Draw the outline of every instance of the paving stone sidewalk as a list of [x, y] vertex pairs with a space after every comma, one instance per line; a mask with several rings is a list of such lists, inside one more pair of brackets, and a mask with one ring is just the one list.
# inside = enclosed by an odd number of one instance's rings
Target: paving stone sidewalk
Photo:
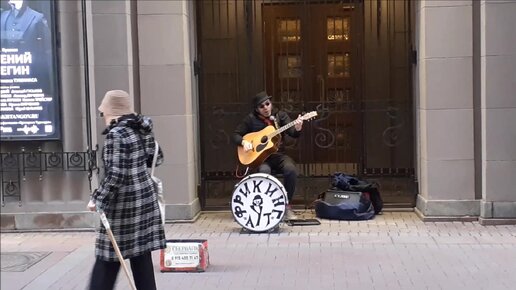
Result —
[[[430, 289], [515, 289], [516, 281], [516, 226], [483, 226], [475, 222], [453, 222], [423, 223], [413, 212], [388, 212], [369, 221], [335, 221], [321, 220], [322, 224], [318, 226], [289, 226], [283, 223], [278, 234], [242, 234], [240, 226], [234, 221], [230, 212], [206, 212], [194, 223], [166, 224], [167, 239], [208, 239], [211, 266], [203, 273], [159, 273], [159, 252], [153, 253], [158, 289], [239, 289]], [[95, 234], [91, 232], [40, 232], [36, 233], [4, 233], [0, 235], [2, 259], [1, 290], [32, 289], [86, 289], [94, 259], [94, 244]], [[11, 254], [25, 253], [24, 259], [37, 261], [25, 270], [17, 268]], [[125, 276], [120, 271], [116, 289], [129, 289]], [[301, 213], [304, 218], [313, 218], [313, 213], [307, 211]]]

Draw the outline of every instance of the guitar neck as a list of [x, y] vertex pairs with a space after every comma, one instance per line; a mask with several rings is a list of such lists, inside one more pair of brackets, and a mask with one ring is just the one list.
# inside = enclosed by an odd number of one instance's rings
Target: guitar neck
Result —
[[279, 128], [270, 134], [268, 136], [269, 140], [270, 139], [274, 137], [279, 134], [280, 134], [284, 131], [295, 125], [295, 120]]

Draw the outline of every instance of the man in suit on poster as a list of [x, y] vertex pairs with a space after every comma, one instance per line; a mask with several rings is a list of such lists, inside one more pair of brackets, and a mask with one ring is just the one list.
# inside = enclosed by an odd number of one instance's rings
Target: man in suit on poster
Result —
[[8, 2], [10, 9], [2, 12], [0, 22], [1, 27], [2, 25], [1, 42], [1, 46], [4, 48], [18, 48], [20, 52], [29, 51], [33, 51], [40, 48], [45, 48], [45, 43], [49, 43], [49, 35], [50, 33], [47, 21], [43, 14], [34, 10], [28, 6], [27, 1], [19, 0], [9, 0]]
[[34, 10], [28, 5], [28, 1], [18, 0], [8, 0], [9, 9], [2, 11], [0, 16], [1, 38], [1, 48], [16, 49], [18, 50], [17, 54], [23, 54], [29, 51], [32, 60], [31, 67], [31, 74], [25, 77], [34, 77], [38, 79], [38, 87], [42, 88], [47, 93], [50, 87], [51, 59], [51, 36], [48, 24], [44, 14]]

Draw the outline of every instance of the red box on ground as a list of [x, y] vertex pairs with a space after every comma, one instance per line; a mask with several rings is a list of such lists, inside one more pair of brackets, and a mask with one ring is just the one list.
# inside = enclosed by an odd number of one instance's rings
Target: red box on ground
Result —
[[166, 241], [166, 248], [160, 251], [160, 268], [161, 272], [204, 272], [209, 265], [208, 240], [184, 239], [172, 239]]

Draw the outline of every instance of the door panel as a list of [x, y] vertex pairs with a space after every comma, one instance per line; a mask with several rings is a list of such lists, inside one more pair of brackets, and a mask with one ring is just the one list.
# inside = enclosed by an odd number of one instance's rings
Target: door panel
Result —
[[362, 138], [361, 125], [361, 112], [352, 109], [360, 102], [360, 53], [359, 46], [361, 42], [360, 25], [355, 15], [360, 13], [359, 8], [349, 4], [328, 4], [296, 5], [292, 4], [283, 6], [267, 5], [263, 7], [264, 35], [264, 42], [267, 92], [272, 95], [275, 102], [289, 111], [293, 117], [303, 111], [319, 110], [321, 115], [313, 123], [310, 134], [306, 135], [297, 146], [293, 141], [289, 149], [289, 154], [299, 157], [297, 162], [306, 163], [346, 164], [357, 168], [360, 161]]
[[411, 65], [408, 58], [411, 47], [411, 2], [407, 0], [387, 1], [337, 0], [258, 0], [252, 1], [230, 0], [213, 0], [209, 1], [196, 1], [198, 28], [198, 60], [200, 107], [202, 182], [200, 196], [203, 209], [227, 208], [234, 186], [239, 180], [236, 173], [237, 166], [236, 147], [229, 141], [236, 124], [251, 110], [250, 101], [253, 95], [265, 89], [272, 96], [274, 102], [294, 118], [300, 113], [316, 110], [320, 116], [304, 125], [302, 137], [297, 139], [285, 139], [288, 154], [296, 160], [301, 175], [294, 200], [295, 204], [309, 206], [317, 194], [329, 186], [327, 177], [338, 170], [380, 182], [386, 205], [412, 206], [415, 201], [413, 106], [411, 88]]

